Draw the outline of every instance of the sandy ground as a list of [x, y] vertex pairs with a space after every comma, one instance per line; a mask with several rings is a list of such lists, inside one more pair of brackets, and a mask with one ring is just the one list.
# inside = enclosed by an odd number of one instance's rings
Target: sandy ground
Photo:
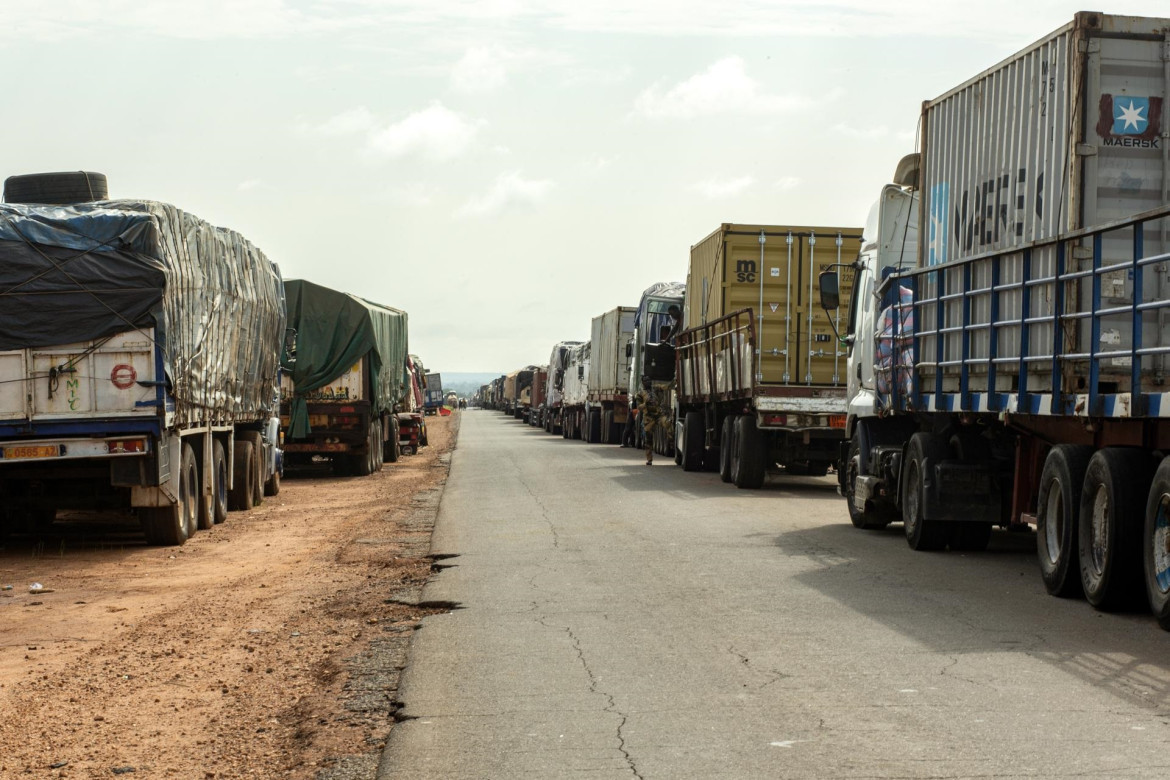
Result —
[[[176, 548], [148, 548], [124, 518], [58, 520], [51, 537], [18, 540], [0, 552], [0, 589], [0, 622], [0, 777], [321, 778], [351, 776], [353, 766], [372, 767], [393, 722], [393, 696], [410, 634], [423, 615], [444, 608], [417, 604], [417, 595], [435, 563], [428, 557], [430, 532], [458, 427], [458, 417], [428, 419], [430, 446], [368, 478], [286, 475], [281, 493], [247, 513], [231, 513], [227, 521]], [[44, 586], [42, 593], [29, 592], [33, 582]]]

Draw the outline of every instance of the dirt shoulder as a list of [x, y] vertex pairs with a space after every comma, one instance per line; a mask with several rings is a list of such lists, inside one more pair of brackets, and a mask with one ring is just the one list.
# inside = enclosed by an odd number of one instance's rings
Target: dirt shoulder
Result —
[[[428, 419], [430, 446], [370, 477], [288, 476], [280, 494], [175, 548], [147, 548], [132, 525], [89, 518], [58, 524], [53, 534], [39, 540], [18, 540], [0, 554], [0, 603], [0, 776], [87, 777], [310, 778], [348, 775], [345, 767], [374, 762], [392, 724], [394, 691], [412, 630], [428, 610], [417, 606], [417, 593], [431, 573], [430, 534], [457, 433], [459, 416]], [[43, 584], [43, 592], [30, 593], [32, 583]]]

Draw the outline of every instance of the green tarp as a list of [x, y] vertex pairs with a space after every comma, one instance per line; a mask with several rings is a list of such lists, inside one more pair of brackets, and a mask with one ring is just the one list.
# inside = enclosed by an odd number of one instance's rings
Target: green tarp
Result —
[[296, 331], [295, 360], [286, 355], [282, 367], [292, 380], [296, 392], [290, 405], [289, 438], [306, 438], [310, 433], [305, 397], [309, 393], [329, 383], [346, 372], [365, 355], [369, 353], [371, 374], [375, 376], [373, 406], [375, 412], [389, 411], [406, 396], [409, 388], [406, 364], [408, 352], [407, 316], [405, 312], [302, 280], [285, 280], [284, 285], [289, 328]]

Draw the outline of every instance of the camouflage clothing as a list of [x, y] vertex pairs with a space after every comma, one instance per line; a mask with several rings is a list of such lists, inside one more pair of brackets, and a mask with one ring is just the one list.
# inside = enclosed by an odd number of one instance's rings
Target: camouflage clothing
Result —
[[651, 464], [653, 459], [654, 433], [656, 428], [661, 427], [665, 428], [668, 424], [661, 399], [661, 390], [651, 388], [650, 390], [642, 389], [636, 396], [636, 401], [639, 417], [645, 433], [644, 440], [647, 465]]

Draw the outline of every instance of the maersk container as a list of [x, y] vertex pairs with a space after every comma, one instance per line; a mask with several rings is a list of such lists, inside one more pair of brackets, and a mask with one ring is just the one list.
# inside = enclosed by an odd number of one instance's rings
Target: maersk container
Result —
[[[684, 318], [684, 330], [709, 323], [738, 310], [751, 309], [755, 314], [756, 351], [759, 357], [756, 366], [756, 382], [773, 385], [843, 385], [844, 354], [838, 347], [834, 332], [840, 330], [839, 314], [829, 315], [819, 305], [815, 294], [818, 275], [835, 264], [853, 262], [860, 250], [862, 228], [723, 224], [692, 248]], [[842, 277], [843, 294], [847, 300], [851, 276]]]
[[[1070, 23], [922, 107], [922, 131], [920, 232], [926, 244], [921, 258], [929, 266], [1015, 249], [1071, 230], [1103, 225], [1156, 207], [1170, 200], [1170, 156], [1166, 147], [1169, 19], [1120, 16], [1082, 11]], [[996, 356], [1002, 363], [994, 389], [1009, 391], [1015, 386], [1021, 336], [1019, 326], [992, 327], [991, 288], [1017, 287], [1017, 292], [999, 298], [998, 321], [1020, 317], [1025, 270], [1027, 266], [1030, 317], [1051, 316], [1057, 291], [1043, 280], [1053, 277], [1059, 261], [1064, 270], [1091, 270], [1092, 250], [1087, 243], [1060, 260], [1053, 246], [997, 264], [999, 278], [992, 280], [991, 264], [973, 264], [970, 279], [948, 275], [942, 330], [948, 355], [966, 349], [970, 360], [989, 359], [991, 333], [997, 335]], [[1122, 306], [1132, 299], [1132, 230], [1105, 235], [1101, 267], [1119, 266], [1101, 278], [1099, 301]], [[1170, 344], [1170, 316], [1160, 309], [1142, 316], [1142, 344], [1149, 347]], [[1099, 340], [1122, 350], [1132, 343], [1128, 312], [1104, 317]], [[1085, 353], [1091, 339], [1088, 318], [1067, 322], [1063, 334], [1065, 354]], [[1166, 274], [1146, 274], [1139, 295], [1143, 303], [1170, 297]], [[1085, 313], [1092, 308], [1094, 291], [1087, 278], [1061, 289]], [[1146, 254], [1165, 251], [1170, 245], [1166, 220], [1144, 231]], [[1052, 351], [1052, 327], [1039, 326], [1029, 332], [1030, 358]], [[1166, 374], [1165, 356], [1142, 357], [1142, 376], [1160, 384]], [[1050, 388], [1050, 367], [1035, 359], [1028, 365], [1032, 389]], [[1101, 366], [1105, 381], [1124, 382], [1131, 369], [1125, 358]], [[924, 373], [934, 373], [935, 339], [927, 335], [920, 346]], [[1069, 387], [1086, 374], [1083, 361], [1069, 360], [1064, 367]], [[945, 389], [957, 387], [958, 367], [944, 366]], [[986, 390], [986, 370], [970, 375], [971, 389]], [[922, 311], [933, 322], [934, 311]]]

